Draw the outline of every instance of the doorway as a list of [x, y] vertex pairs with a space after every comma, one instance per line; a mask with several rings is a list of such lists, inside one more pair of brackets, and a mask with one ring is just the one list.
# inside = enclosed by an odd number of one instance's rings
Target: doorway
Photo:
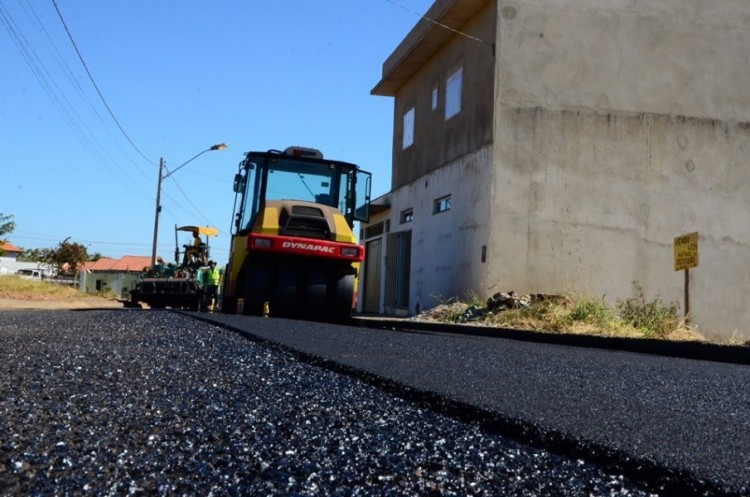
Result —
[[377, 239], [366, 242], [365, 272], [363, 312], [368, 313], [379, 313], [381, 309], [380, 300], [381, 274], [382, 254], [382, 238]]
[[388, 234], [386, 253], [386, 277], [385, 302], [386, 312], [394, 314], [400, 310], [409, 312], [409, 305], [410, 266], [412, 233], [411, 230]]

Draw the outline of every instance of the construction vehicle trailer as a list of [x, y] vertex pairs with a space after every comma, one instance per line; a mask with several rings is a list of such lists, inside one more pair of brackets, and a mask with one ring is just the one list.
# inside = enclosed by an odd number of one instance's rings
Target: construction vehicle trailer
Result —
[[225, 271], [222, 293], [222, 310], [226, 313], [238, 313], [323, 321], [341, 322], [350, 319], [356, 303], [356, 290], [359, 267], [364, 258], [364, 248], [358, 244], [353, 232], [354, 221], [369, 221], [371, 174], [350, 163], [325, 159], [317, 149], [290, 147], [283, 151], [247, 152], [234, 179], [235, 203], [229, 261]]
[[[153, 309], [159, 309], [168, 307], [195, 310], [199, 310], [206, 307], [204, 271], [209, 259], [209, 236], [218, 236], [218, 230], [212, 227], [204, 226], [183, 226], [179, 228], [175, 226], [175, 263], [167, 264], [160, 260], [152, 267], [145, 268], [143, 273], [130, 292], [130, 300], [125, 302], [125, 307], [140, 308], [143, 302]], [[178, 243], [177, 232], [189, 232], [205, 236], [205, 242], [197, 246], [193, 243], [184, 245], [181, 252]]]

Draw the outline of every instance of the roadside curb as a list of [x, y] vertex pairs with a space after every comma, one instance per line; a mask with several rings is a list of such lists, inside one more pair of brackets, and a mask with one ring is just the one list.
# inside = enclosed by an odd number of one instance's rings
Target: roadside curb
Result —
[[750, 347], [700, 342], [679, 342], [666, 340], [578, 335], [471, 325], [467, 324], [452, 324], [414, 321], [406, 319], [394, 319], [358, 316], [352, 319], [355, 325], [377, 329], [389, 329], [394, 331], [439, 332], [472, 336], [493, 337], [521, 341], [579, 347], [603, 349], [680, 358], [746, 365], [750, 365]]

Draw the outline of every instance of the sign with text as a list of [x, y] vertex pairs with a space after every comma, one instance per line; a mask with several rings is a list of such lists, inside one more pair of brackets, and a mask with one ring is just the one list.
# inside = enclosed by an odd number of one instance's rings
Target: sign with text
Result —
[[674, 238], [674, 271], [685, 270], [696, 267], [697, 267], [699, 262], [698, 247], [698, 232], [692, 233], [677, 237]]

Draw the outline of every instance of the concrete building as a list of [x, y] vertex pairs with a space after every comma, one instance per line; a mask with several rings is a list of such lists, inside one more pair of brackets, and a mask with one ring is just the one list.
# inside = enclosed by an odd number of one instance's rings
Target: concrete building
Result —
[[[411, 314], [435, 305], [442, 298], [471, 294], [484, 297], [499, 291], [570, 293], [603, 296], [610, 302], [633, 295], [633, 280], [643, 286], [647, 297], [683, 303], [684, 274], [673, 266], [673, 238], [691, 232], [699, 232], [699, 266], [690, 271], [690, 308], [694, 324], [707, 334], [750, 336], [750, 225], [745, 218], [750, 202], [750, 86], [750, 4], [745, 0], [704, 1], [698, 0], [511, 0], [437, 0], [383, 64], [383, 75], [372, 94], [394, 97], [393, 171], [391, 192], [381, 200], [390, 207], [363, 228], [363, 244], [381, 243], [380, 262], [367, 261], [361, 310]], [[375, 271], [380, 282], [376, 297], [369, 279]]]

